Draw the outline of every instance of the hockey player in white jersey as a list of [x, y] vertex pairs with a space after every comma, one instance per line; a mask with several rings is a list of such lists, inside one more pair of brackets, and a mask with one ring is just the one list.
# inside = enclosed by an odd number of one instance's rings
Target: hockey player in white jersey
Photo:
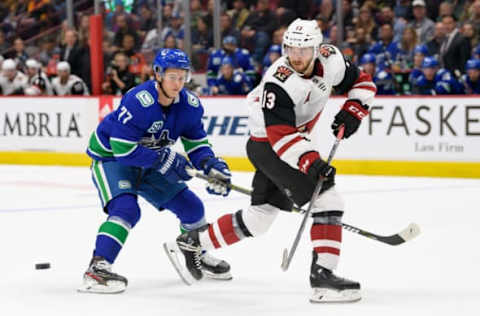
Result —
[[84, 81], [79, 77], [75, 75], [70, 73], [70, 66], [68, 62], [62, 61], [57, 64], [57, 74], [59, 75], [52, 80], [52, 84], [55, 94], [60, 96], [69, 95], [89, 95], [89, 91]]
[[176, 262], [179, 273], [189, 274], [199, 279], [203, 276], [196, 263], [202, 251], [227, 246], [247, 237], [255, 237], [267, 231], [280, 210], [290, 211], [293, 205], [304, 206], [311, 198], [316, 184], [321, 176], [325, 179], [322, 191], [315, 201], [312, 210], [313, 223], [310, 230], [312, 245], [312, 258], [310, 281], [313, 292], [310, 302], [342, 302], [355, 301], [361, 298], [360, 283], [337, 277], [333, 272], [338, 263], [342, 238], [341, 221], [344, 209], [344, 204], [334, 185], [335, 168], [324, 161], [313, 144], [305, 137], [316, 123], [332, 91], [346, 95], [347, 99], [331, 125], [335, 136], [343, 124], [345, 139], [356, 132], [362, 120], [368, 113], [368, 105], [372, 104], [376, 88], [370, 77], [344, 58], [342, 54], [335, 46], [322, 44], [322, 34], [315, 21], [297, 19], [289, 25], [283, 39], [283, 56], [270, 66], [261, 82], [246, 98], [250, 107], [249, 125], [251, 136], [247, 144], [247, 155], [256, 169], [250, 207], [221, 217], [216, 221], [196, 230], [180, 235], [176, 241], [186, 262]]
[[27, 95], [53, 95], [53, 91], [51, 83], [46, 74], [41, 69], [42, 64], [34, 59], [28, 59], [26, 62], [27, 73], [28, 79], [28, 86], [24, 93]]
[[23, 95], [25, 90], [28, 85], [28, 77], [16, 68], [16, 62], [12, 59], [5, 59], [2, 64], [2, 73], [0, 76], [0, 94], [5, 95]]

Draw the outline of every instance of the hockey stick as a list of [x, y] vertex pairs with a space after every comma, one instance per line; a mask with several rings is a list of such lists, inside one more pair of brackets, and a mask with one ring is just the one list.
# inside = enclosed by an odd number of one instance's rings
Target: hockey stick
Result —
[[[320, 177], [311, 198], [307, 209], [304, 214], [300, 227], [297, 233], [290, 251], [286, 248], [284, 249], [283, 254], [281, 267], [283, 271], [287, 271], [302, 235], [304, 230], [313, 205], [321, 190], [325, 179], [326, 178]], [[344, 126], [341, 126], [337, 134], [337, 136], [333, 146], [328, 157], [327, 163], [329, 166], [344, 134]]]
[[[353, 233], [360, 235], [366, 238], [378, 241], [392, 246], [399, 245], [416, 237], [420, 232], [420, 228], [417, 224], [413, 223], [409, 224], [406, 228], [399, 232], [395, 234], [387, 236], [382, 236], [342, 222], [342, 227], [346, 230]], [[200, 172], [193, 169], [188, 169], [187, 172], [192, 176], [209, 182], [222, 181], [217, 179], [209, 177]], [[228, 187], [232, 190], [250, 196], [252, 192], [251, 190], [232, 184], [228, 184]], [[301, 214], [305, 214], [306, 210], [295, 207], [293, 207], [292, 212]]]

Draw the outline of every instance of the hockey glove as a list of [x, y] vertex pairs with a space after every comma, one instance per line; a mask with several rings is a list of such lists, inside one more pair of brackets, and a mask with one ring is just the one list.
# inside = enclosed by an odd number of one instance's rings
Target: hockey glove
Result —
[[360, 101], [355, 99], [348, 99], [344, 104], [341, 110], [337, 113], [331, 126], [333, 130], [334, 135], [337, 136], [339, 130], [341, 125], [345, 125], [344, 138], [348, 138], [358, 130], [361, 121], [364, 117], [368, 115], [368, 105], [362, 105]]
[[167, 147], [165, 147], [158, 151], [159, 156], [157, 161], [152, 168], [158, 169], [156, 170], [165, 177], [168, 182], [172, 183], [176, 183], [189, 180], [193, 177], [187, 173], [186, 168], [193, 168], [190, 162], [183, 156], [179, 154]]
[[229, 185], [231, 182], [231, 174], [228, 166], [224, 160], [220, 158], [216, 157], [209, 157], [203, 164], [203, 173], [211, 178], [217, 179], [217, 181], [209, 181], [206, 186], [207, 192], [211, 194], [218, 195], [227, 196], [231, 189]]
[[300, 157], [299, 164], [299, 170], [306, 174], [311, 178], [313, 182], [317, 183], [320, 178], [324, 178], [321, 193], [331, 188], [335, 184], [334, 179], [336, 172], [335, 167], [331, 166], [321, 159], [316, 151], [311, 151], [304, 154]]

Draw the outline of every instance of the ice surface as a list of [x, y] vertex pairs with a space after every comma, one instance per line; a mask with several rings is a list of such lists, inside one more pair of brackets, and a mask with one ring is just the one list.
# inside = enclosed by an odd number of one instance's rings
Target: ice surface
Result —
[[[337, 187], [347, 202], [345, 222], [379, 234], [387, 235], [400, 231], [411, 222], [418, 222], [423, 234], [408, 243], [394, 247], [382, 244], [345, 231], [339, 274], [362, 282], [363, 300], [353, 304], [314, 305], [308, 302], [310, 291], [308, 281], [311, 248], [307, 229], [288, 271], [283, 273], [280, 268], [282, 249], [291, 245], [301, 220], [300, 215], [281, 213], [266, 235], [245, 241], [213, 253], [231, 262], [234, 281], [203, 281], [190, 287], [183, 284], [171, 266], [161, 247], [162, 242], [174, 239], [178, 233], [178, 222], [174, 215], [166, 211], [160, 213], [142, 200], [142, 218], [131, 234], [113, 269], [129, 279], [128, 291], [119, 295], [80, 294], [75, 291], [91, 257], [97, 229], [105, 217], [100, 208], [97, 194], [91, 182], [88, 168], [0, 166], [0, 255], [0, 315], [50, 315], [132, 315], [220, 315], [224, 316], [285, 315], [383, 315], [477, 315], [480, 307], [480, 254], [479, 250], [480, 180], [346, 176], [338, 176]], [[222, 214], [249, 206], [249, 198], [234, 192], [226, 199], [211, 196], [206, 193], [201, 180], [193, 180], [190, 186], [205, 202], [208, 220], [213, 220]], [[252, 173], [234, 173], [233, 182], [249, 188]], [[53, 267], [48, 270], [34, 270], [34, 264], [49, 261]]]

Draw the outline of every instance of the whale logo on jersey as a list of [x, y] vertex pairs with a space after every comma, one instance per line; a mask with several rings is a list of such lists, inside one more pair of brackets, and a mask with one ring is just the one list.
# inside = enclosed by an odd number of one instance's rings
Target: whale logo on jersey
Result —
[[147, 131], [149, 133], [154, 134], [161, 130], [163, 126], [164, 122], [162, 121], [156, 121], [152, 123], [152, 124]]
[[157, 139], [153, 133], [150, 137], [145, 137], [141, 138], [139, 144], [146, 147], [154, 150], [158, 150], [164, 147], [170, 146], [174, 144], [175, 140], [171, 139], [169, 135], [169, 130], [163, 130], [158, 138]]
[[293, 74], [293, 71], [287, 67], [282, 65], [280, 66], [279, 66], [273, 76], [282, 82], [285, 82], [288, 78], [289, 76]]

